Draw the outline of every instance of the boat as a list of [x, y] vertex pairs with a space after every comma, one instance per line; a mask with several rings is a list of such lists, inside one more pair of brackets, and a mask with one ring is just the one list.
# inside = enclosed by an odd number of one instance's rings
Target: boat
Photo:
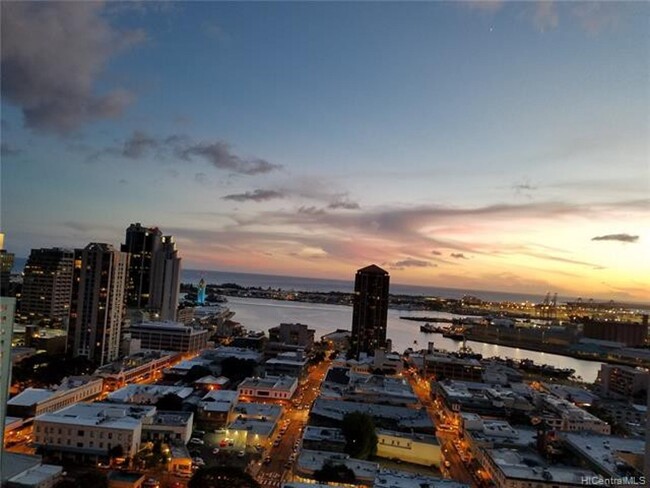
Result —
[[465, 339], [464, 330], [462, 327], [454, 327], [452, 328], [448, 328], [443, 331], [442, 334], [443, 337], [448, 338], [454, 340], [461, 341]]
[[444, 329], [427, 322], [426, 324], [420, 326], [420, 332], [427, 333], [439, 333], [443, 332]]

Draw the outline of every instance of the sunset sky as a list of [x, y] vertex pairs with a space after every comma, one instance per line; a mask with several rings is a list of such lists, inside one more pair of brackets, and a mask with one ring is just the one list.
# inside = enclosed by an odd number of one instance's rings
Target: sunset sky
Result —
[[2, 158], [1, 227], [7, 248], [23, 258], [34, 247], [80, 247], [92, 241], [120, 244], [131, 221], [157, 227], [176, 236], [186, 268], [351, 279], [355, 269], [373, 262], [386, 268], [397, 283], [602, 298], [650, 301], [650, 5], [646, 2], [486, 2], [454, 3], [28, 3], [2, 2]]

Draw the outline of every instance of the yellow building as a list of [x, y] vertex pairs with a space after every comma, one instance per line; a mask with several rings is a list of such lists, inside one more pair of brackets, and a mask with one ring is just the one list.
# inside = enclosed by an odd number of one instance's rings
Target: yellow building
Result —
[[414, 434], [377, 429], [377, 435], [378, 439], [377, 448], [377, 456], [389, 459], [398, 459], [405, 462], [422, 465], [439, 467], [441, 463], [441, 448], [435, 436], [423, 434]]

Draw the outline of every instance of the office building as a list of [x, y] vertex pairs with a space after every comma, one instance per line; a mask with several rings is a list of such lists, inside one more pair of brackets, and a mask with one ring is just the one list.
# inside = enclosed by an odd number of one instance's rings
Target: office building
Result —
[[154, 254], [159, 250], [162, 244], [162, 232], [157, 228], [148, 228], [143, 226], [139, 223], [134, 223], [127, 228], [125, 242], [121, 247], [121, 251], [129, 254], [129, 265], [127, 287], [126, 293], [127, 297], [127, 305], [131, 307], [144, 308], [148, 306], [150, 295], [150, 291], [152, 264]]
[[50, 325], [57, 327], [66, 327], [69, 315], [73, 278], [74, 251], [69, 249], [52, 248], [48, 249], [33, 249], [24, 268], [23, 281], [19, 310], [19, 316], [22, 323]]
[[386, 347], [386, 336], [389, 293], [389, 274], [384, 270], [373, 264], [357, 271], [355, 279], [351, 342], [352, 351], [357, 359], [360, 353], [374, 354], [375, 349]]
[[267, 376], [263, 378], [257, 377], [251, 378], [247, 378], [239, 385], [238, 390], [240, 397], [251, 397], [277, 399], [282, 399], [286, 400], [291, 399], [299, 383], [295, 377], [285, 376]]
[[9, 390], [11, 371], [11, 345], [15, 303], [15, 299], [0, 296], [0, 426], [2, 427], [0, 437], [0, 468], [2, 465], [2, 454], [4, 443], [6, 408]]
[[7, 252], [4, 248], [4, 234], [0, 233], [0, 296], [9, 296], [11, 271], [14, 263], [14, 254]]
[[84, 356], [98, 365], [103, 365], [117, 359], [119, 355], [121, 326], [124, 310], [124, 297], [129, 258], [126, 253], [118, 251], [109, 244], [91, 243], [85, 249], [75, 251], [75, 260], [69, 331], [68, 332], [68, 354], [73, 357]]
[[163, 321], [176, 320], [176, 314], [178, 303], [180, 286], [181, 266], [181, 259], [178, 253], [173, 236], [164, 236], [161, 241], [160, 246], [152, 255], [152, 260], [150, 286], [150, 293], [147, 307], [157, 312], [159, 319]]
[[614, 393], [629, 398], [645, 393], [650, 385], [650, 370], [639, 368], [634, 368], [629, 366], [606, 364], [602, 364], [600, 369], [599, 376], [603, 393], [610, 394]]
[[177, 322], [145, 322], [138, 324], [134, 324], [130, 327], [129, 331], [133, 339], [140, 339], [141, 349], [145, 350], [191, 352], [197, 352], [207, 347], [209, 336], [209, 331], [201, 328], [188, 326]]
[[308, 327], [307, 325], [298, 323], [281, 323], [280, 325], [269, 329], [269, 341], [266, 347], [267, 354], [286, 351], [301, 349], [308, 351], [313, 347], [314, 342], [315, 330]]

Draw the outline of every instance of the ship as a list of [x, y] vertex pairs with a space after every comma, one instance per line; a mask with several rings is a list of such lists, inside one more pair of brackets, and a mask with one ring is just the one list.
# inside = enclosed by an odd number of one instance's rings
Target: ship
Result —
[[427, 322], [426, 324], [420, 326], [420, 332], [425, 333], [440, 333], [444, 332], [444, 329]]
[[442, 336], [454, 340], [461, 341], [465, 339], [464, 330], [462, 327], [450, 327], [452, 328], [447, 328], [442, 332]]

